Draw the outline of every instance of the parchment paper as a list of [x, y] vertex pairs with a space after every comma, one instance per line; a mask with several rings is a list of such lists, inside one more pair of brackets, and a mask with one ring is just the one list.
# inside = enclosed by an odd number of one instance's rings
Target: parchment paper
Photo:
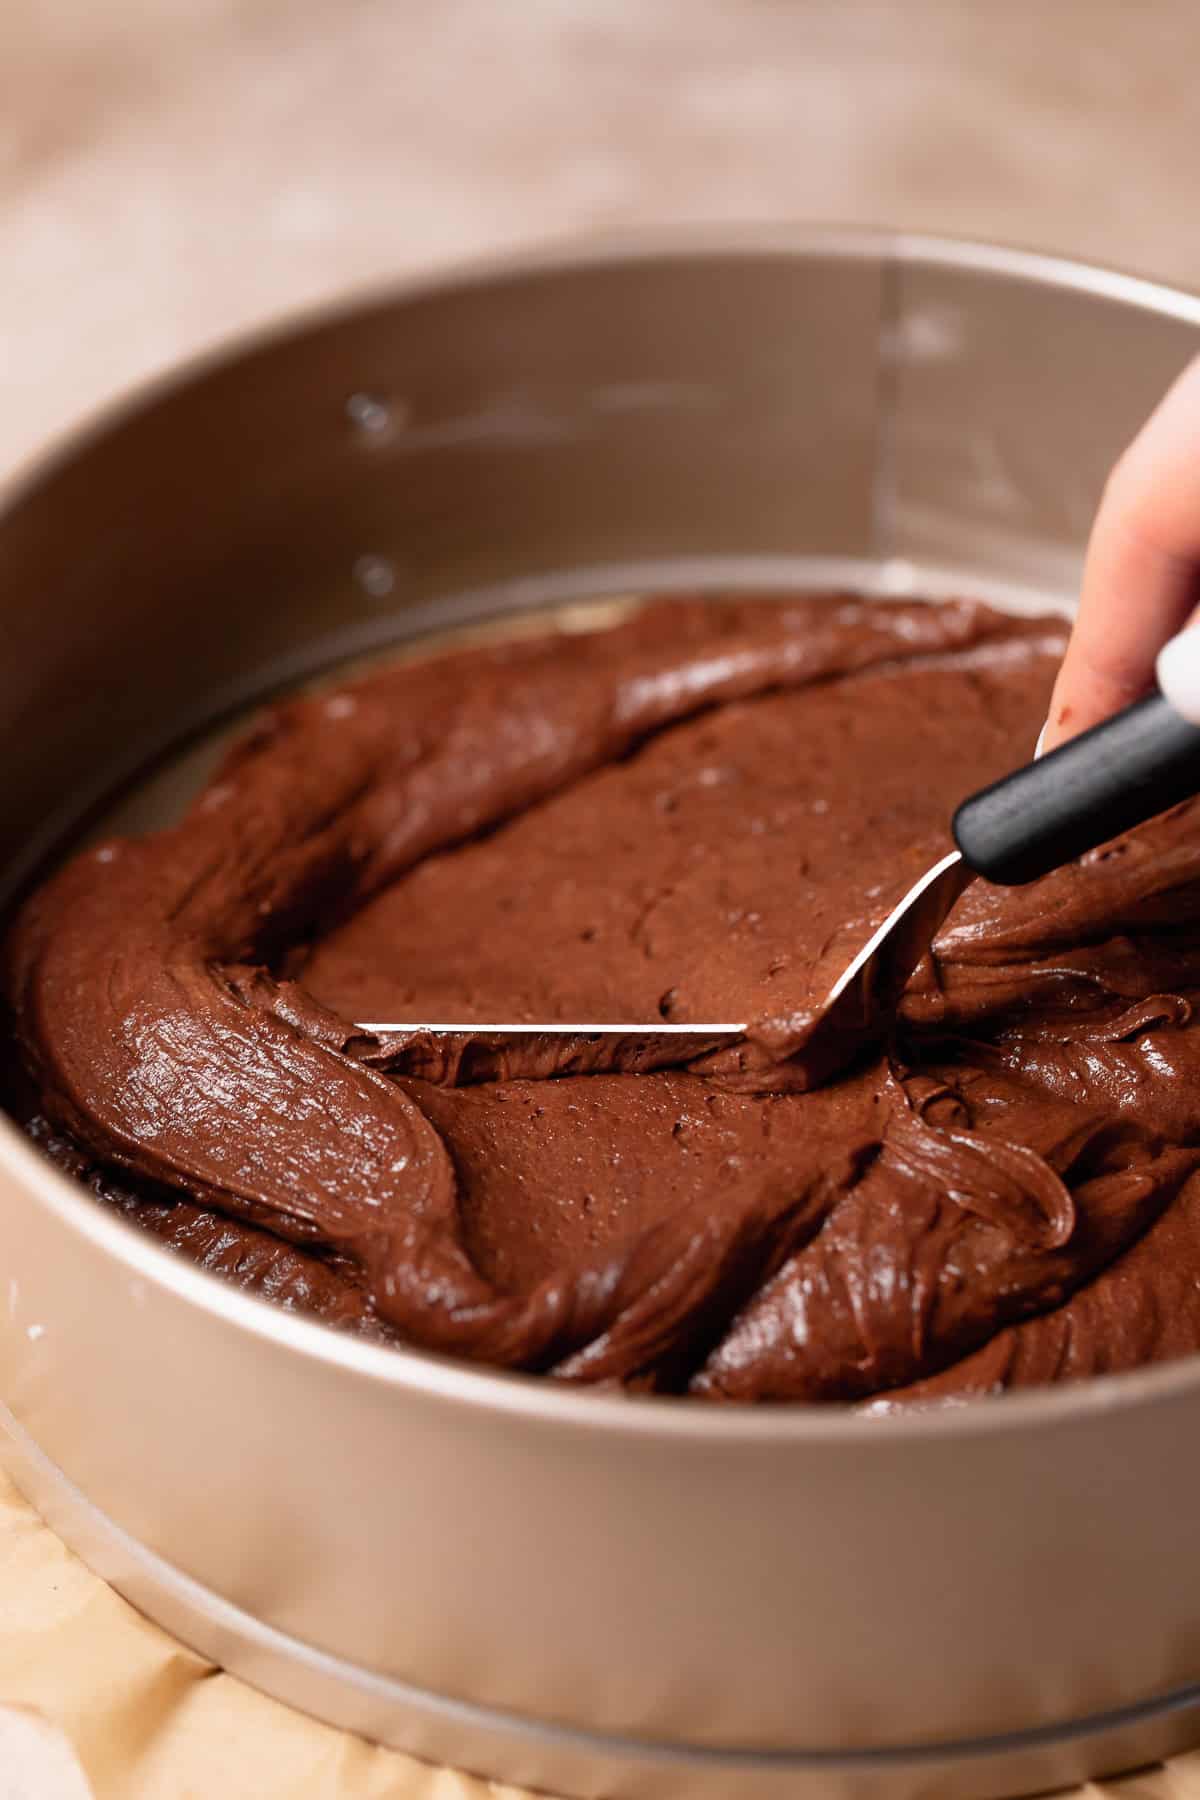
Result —
[[[76, 1800], [90, 1789], [95, 1800], [342, 1800], [533, 1800], [522, 1791], [429, 1766], [314, 1721], [219, 1671], [142, 1617], [79, 1561], [44, 1524], [7, 1478], [0, 1475], [0, 1800]], [[1200, 1750], [1151, 1772], [1073, 1790], [1079, 1800], [1200, 1800]]]

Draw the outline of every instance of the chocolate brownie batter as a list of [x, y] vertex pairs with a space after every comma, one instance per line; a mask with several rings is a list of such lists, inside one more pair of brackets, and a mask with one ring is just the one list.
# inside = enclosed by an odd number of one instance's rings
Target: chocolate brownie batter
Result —
[[[1064, 642], [1059, 621], [1012, 618], [973, 604], [881, 604], [829, 597], [658, 602], [612, 630], [463, 651], [371, 675], [267, 711], [176, 828], [87, 850], [29, 900], [6, 941], [3, 975], [23, 1064], [13, 1103], [51, 1156], [162, 1241], [235, 1282], [341, 1327], [502, 1367], [724, 1400], [868, 1401], [878, 1409], [1125, 1367], [1200, 1347], [1200, 843], [1200, 808], [1190, 804], [1023, 891], [970, 888], [907, 990], [893, 1034], [823, 1086], [804, 1062], [804, 1025], [837, 970], [920, 871], [945, 850], [952, 805], [1030, 754]], [[493, 1052], [470, 1037], [471, 1022], [751, 1020], [744, 1040], [671, 1067], [629, 1043]], [[448, 1054], [408, 1032], [371, 1036], [361, 1019], [462, 1021]]]

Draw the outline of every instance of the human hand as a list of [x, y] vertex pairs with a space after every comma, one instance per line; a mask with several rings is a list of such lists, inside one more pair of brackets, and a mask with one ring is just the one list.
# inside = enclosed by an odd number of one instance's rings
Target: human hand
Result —
[[1180, 713], [1200, 724], [1200, 632], [1178, 636], [1200, 605], [1200, 360], [1198, 356], [1178, 379], [1111, 472], [1094, 524], [1088, 547], [1078, 616], [1055, 687], [1039, 751], [1049, 750], [1144, 695], [1157, 683]]

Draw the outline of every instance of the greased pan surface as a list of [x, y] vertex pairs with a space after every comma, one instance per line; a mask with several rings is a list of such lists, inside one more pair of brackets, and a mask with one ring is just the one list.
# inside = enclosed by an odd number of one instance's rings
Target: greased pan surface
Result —
[[[146, 1609], [273, 1692], [425, 1754], [575, 1793], [1012, 1793], [1156, 1754], [1186, 1736], [1200, 1671], [1200, 1595], [1187, 1499], [1200, 1477], [1200, 1366], [1187, 1363], [930, 1416], [879, 1420], [783, 1407], [750, 1414], [570, 1392], [345, 1340], [219, 1285], [92, 1206], [6, 1126], [0, 1146], [7, 1271], [0, 1317], [0, 1382], [18, 1474], [64, 1532]], [[856, 583], [887, 593], [971, 591], [1017, 605], [1067, 599], [1104, 471], [1200, 337], [1200, 303], [1142, 283], [1010, 252], [893, 237], [779, 232], [588, 248], [445, 279], [293, 328], [160, 388], [25, 478], [0, 521], [8, 651], [0, 669], [0, 832], [12, 884], [98, 799], [192, 731], [282, 683], [402, 637], [579, 596], [679, 585]]]

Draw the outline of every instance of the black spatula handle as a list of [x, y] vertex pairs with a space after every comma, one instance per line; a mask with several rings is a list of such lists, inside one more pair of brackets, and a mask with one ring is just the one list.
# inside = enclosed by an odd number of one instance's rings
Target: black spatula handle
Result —
[[965, 801], [955, 814], [952, 833], [965, 859], [977, 873], [998, 884], [1015, 885], [1031, 881], [1200, 791], [1200, 730], [1181, 716], [1160, 693], [1137, 703]]

